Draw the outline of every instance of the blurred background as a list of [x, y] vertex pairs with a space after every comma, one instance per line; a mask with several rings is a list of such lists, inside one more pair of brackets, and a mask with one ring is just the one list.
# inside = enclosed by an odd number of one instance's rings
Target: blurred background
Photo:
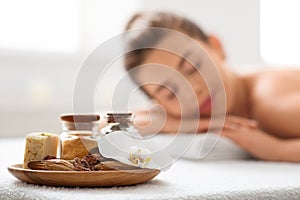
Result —
[[[114, 0], [107, 1], [87, 0], [8, 0], [0, 0], [0, 137], [23, 136], [32, 131], [46, 131], [59, 133], [61, 129], [59, 118], [60, 114], [72, 112], [72, 96], [77, 75], [83, 62], [92, 51], [104, 41], [122, 32], [127, 21], [136, 11], [149, 10], [171, 11], [188, 17], [200, 25], [206, 32], [214, 34], [220, 38], [227, 53], [227, 61], [232, 68], [241, 72], [271, 68], [300, 66], [300, 29], [298, 25], [300, 16], [299, 10], [300, 4], [297, 0], [208, 0], [150, 0], [128, 0], [124, 1]], [[102, 82], [101, 91], [96, 92], [96, 112], [103, 112], [110, 108], [114, 84], [123, 74], [122, 62], [116, 62]], [[141, 105], [148, 102], [141, 94], [137, 94], [137, 101]]]

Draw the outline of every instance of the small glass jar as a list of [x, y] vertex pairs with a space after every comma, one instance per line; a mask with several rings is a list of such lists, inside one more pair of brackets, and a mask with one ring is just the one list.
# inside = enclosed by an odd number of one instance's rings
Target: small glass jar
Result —
[[70, 115], [62, 115], [61, 118], [62, 123], [63, 131], [60, 136], [61, 141], [61, 145], [60, 156], [62, 159], [71, 160], [77, 157], [81, 158], [91, 153], [99, 153], [97, 142], [95, 138], [99, 133], [99, 125], [100, 115]]
[[106, 121], [107, 123], [105, 127], [101, 129], [101, 134], [104, 135], [111, 133], [115, 131], [138, 132], [137, 131], [133, 126], [133, 122], [134, 116], [133, 118], [132, 113], [107, 113], [106, 117], [105, 115]]

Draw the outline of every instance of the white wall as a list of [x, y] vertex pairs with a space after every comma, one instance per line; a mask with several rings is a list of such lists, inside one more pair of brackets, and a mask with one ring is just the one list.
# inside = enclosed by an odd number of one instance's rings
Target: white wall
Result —
[[[138, 10], [154, 9], [165, 10], [184, 14], [194, 20], [210, 33], [213, 33], [220, 37], [228, 54], [228, 62], [238, 65], [245, 65], [261, 63], [259, 52], [259, 0], [244, 1], [236, 0], [166, 0], [162, 1], [154, 0], [133, 0], [121, 1], [115, 0], [106, 2], [94, 0], [85, 1], [79, 0], [80, 6], [78, 19], [80, 40], [80, 47], [78, 51], [67, 54], [20, 50], [0, 48], [0, 136], [20, 136], [32, 131], [45, 131], [60, 132], [59, 114], [72, 111], [72, 93], [77, 74], [83, 61], [92, 50], [111, 36], [122, 32], [124, 26], [130, 15]], [[121, 66], [117, 66], [111, 70], [113, 75], [109, 75], [103, 84], [113, 87], [103, 92], [99, 98], [103, 99], [96, 108], [105, 110], [111, 97], [114, 84], [122, 74]]]
[[[44, 131], [59, 132], [61, 128], [59, 120], [60, 113], [68, 113], [72, 112], [72, 96], [77, 74], [82, 64], [91, 51], [95, 49], [102, 42], [114, 35], [121, 33], [123, 30], [123, 26], [127, 20], [140, 6], [138, 0], [129, 0], [122, 2], [118, 0], [111, 0], [105, 3], [97, 0], [76, 0], [81, 4], [77, 13], [78, 17], [76, 22], [79, 28], [78, 33], [73, 33], [80, 35], [79, 40], [79, 49], [74, 50], [74, 52], [65, 53], [40, 50], [31, 50], [32, 48], [28, 47], [30, 50], [7, 48], [0, 45], [0, 136], [17, 136], [24, 135], [33, 131]], [[40, 27], [44, 27], [48, 24], [55, 28], [56, 18], [51, 16], [43, 16], [43, 12], [44, 6], [40, 6], [39, 0], [29, 0], [25, 3], [21, 0], [12, 0], [12, 3], [0, 2], [1, 10], [10, 10], [4, 20], [0, 20], [0, 33], [0, 37], [7, 37], [10, 31], [19, 30], [18, 34], [13, 35], [22, 34], [22, 30], [28, 34], [29, 30], [26, 30], [26, 21], [22, 21], [22, 15], [27, 12], [36, 12], [36, 16], [31, 18], [36, 21], [36, 29], [39, 30], [39, 23], [46, 23]], [[60, 0], [46, 0], [47, 4], [54, 5], [50, 7], [51, 11], [47, 11], [55, 15], [59, 14], [55, 8], [59, 8], [61, 4]], [[22, 9], [34, 9], [23, 12], [19, 15], [18, 11], [19, 9], [18, 5], [23, 5]], [[2, 28], [10, 29], [4, 35], [1, 31]], [[41, 22], [38, 17], [50, 19], [47, 21]], [[10, 19], [14, 24], [9, 24]], [[31, 30], [34, 35], [36, 30]], [[16, 7], [11, 7], [13, 3]], [[56, 31], [60, 31], [58, 26]], [[48, 38], [50, 43], [52, 38]], [[28, 24], [35, 24], [31, 22]]]

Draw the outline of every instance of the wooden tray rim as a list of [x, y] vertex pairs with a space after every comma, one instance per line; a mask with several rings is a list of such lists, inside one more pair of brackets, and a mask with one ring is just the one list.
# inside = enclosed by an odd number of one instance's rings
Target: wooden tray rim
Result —
[[45, 170], [38, 170], [26, 169], [22, 167], [22, 164], [14, 164], [7, 167], [8, 170], [13, 170], [26, 172], [35, 173], [43, 173], [66, 174], [72, 174], [76, 173], [83, 174], [95, 174], [110, 173], [108, 174], [115, 173], [122, 173], [126, 172], [131, 173], [143, 173], [152, 172], [157, 171], [155, 172], [160, 172], [160, 170], [156, 169], [143, 168], [139, 169], [127, 170], [112, 170], [94, 171], [63, 171]]

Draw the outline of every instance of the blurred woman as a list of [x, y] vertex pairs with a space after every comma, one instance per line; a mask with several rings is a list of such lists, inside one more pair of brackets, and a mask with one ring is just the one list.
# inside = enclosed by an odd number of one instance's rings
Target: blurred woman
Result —
[[[207, 34], [198, 26], [188, 19], [174, 14], [161, 12], [136, 13], [127, 24], [126, 31], [152, 27], [168, 29], [187, 35], [204, 48], [209, 57], [215, 65], [222, 79], [226, 96], [226, 119], [222, 132], [223, 136], [228, 138], [257, 158], [265, 160], [300, 162], [300, 70], [265, 71], [244, 75], [240, 75], [231, 70], [226, 64], [226, 55], [218, 38]], [[168, 51], [153, 48], [135, 50], [127, 54], [125, 60], [125, 68], [129, 71], [139, 66], [150, 64], [158, 64], [169, 67], [182, 75], [190, 84], [199, 107], [201, 121], [197, 131], [200, 132], [207, 130], [212, 112], [212, 103], [215, 99], [210, 93], [205, 81], [197, 70], [201, 71], [208, 63], [199, 56], [196, 61], [200, 66], [194, 66], [184, 58]], [[160, 77], [167, 86], [155, 84], [146, 84], [141, 87], [146, 94], [164, 108], [167, 114], [167, 120], [160, 132], [176, 132], [182, 116], [191, 119], [195, 118], [192, 111], [195, 107], [189, 109], [189, 103], [185, 102], [181, 106], [177, 97], [181, 92], [183, 95], [185, 89], [177, 82], [165, 77], [158, 74], [151, 74], [151, 66], [139, 69], [138, 74], [132, 78], [137, 82], [150, 77], [156, 78]], [[164, 35], [153, 34], [146, 30], [139, 32], [129, 39], [128, 45], [132, 45], [146, 41], [150, 41], [155, 44], [161, 43], [168, 38]], [[193, 50], [183, 46], [183, 53], [186, 57], [195, 56]], [[138, 117], [146, 113], [137, 112]], [[182, 106], [187, 108], [182, 110]]]

